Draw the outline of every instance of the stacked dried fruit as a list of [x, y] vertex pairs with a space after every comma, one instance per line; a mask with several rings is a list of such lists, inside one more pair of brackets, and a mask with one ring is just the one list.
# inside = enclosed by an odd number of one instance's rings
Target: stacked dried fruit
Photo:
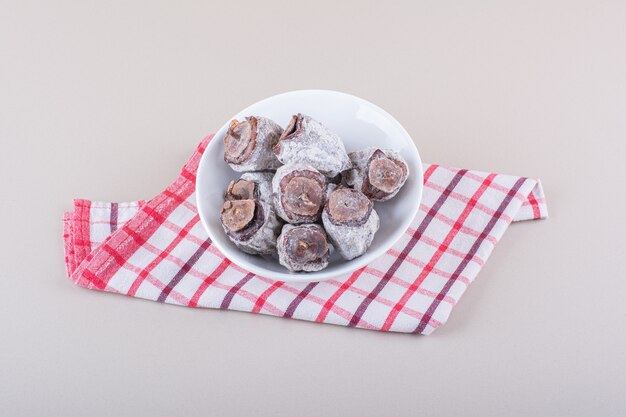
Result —
[[241, 121], [232, 121], [224, 140], [225, 148], [224, 159], [235, 171], [245, 172], [238, 181], [229, 183], [221, 213], [221, 220], [225, 233], [236, 246], [246, 253], [260, 255], [278, 254], [280, 264], [292, 271], [318, 271], [326, 267], [332, 247], [347, 261], [364, 254], [371, 244], [380, 224], [379, 216], [374, 209], [374, 201], [385, 201], [395, 196], [404, 184], [409, 174], [407, 162], [394, 150], [368, 148], [348, 154], [340, 138], [319, 122], [306, 115], [294, 115], [285, 130], [269, 119], [257, 116], [250, 116]]

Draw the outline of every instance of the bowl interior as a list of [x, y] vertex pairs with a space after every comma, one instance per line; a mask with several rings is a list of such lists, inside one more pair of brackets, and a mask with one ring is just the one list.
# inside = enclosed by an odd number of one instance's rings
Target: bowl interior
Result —
[[239, 119], [245, 116], [256, 115], [267, 117], [285, 127], [294, 113], [305, 113], [318, 120], [337, 133], [343, 140], [348, 153], [370, 146], [394, 149], [405, 158], [409, 166], [410, 174], [406, 183], [397, 196], [386, 202], [377, 202], [374, 207], [381, 219], [381, 225], [368, 251], [362, 256], [350, 261], [343, 260], [336, 254], [332, 254], [328, 268], [321, 271], [292, 273], [279, 264], [277, 258], [254, 256], [243, 253], [226, 237], [220, 222], [220, 212], [226, 187], [230, 181], [239, 178], [240, 174], [232, 170], [223, 160], [223, 139], [227, 131], [230, 120], [225, 123], [209, 144], [202, 157], [197, 175], [196, 192], [201, 220], [215, 246], [234, 263], [251, 272], [274, 280], [307, 282], [336, 278], [360, 268], [383, 254], [400, 238], [416, 215], [420, 203], [423, 185], [422, 164], [416, 147], [405, 129], [390, 115], [378, 107], [362, 99], [347, 94], [324, 90], [302, 90], [277, 95], [258, 102], [234, 115], [231, 119]]

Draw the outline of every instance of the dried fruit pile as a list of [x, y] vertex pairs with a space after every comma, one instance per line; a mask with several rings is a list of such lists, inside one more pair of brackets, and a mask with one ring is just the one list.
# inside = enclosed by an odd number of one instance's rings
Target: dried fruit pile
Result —
[[396, 152], [388, 149], [368, 148], [348, 154], [339, 136], [310, 116], [299, 114], [293, 116], [285, 131], [270, 119], [254, 116], [232, 121], [224, 140], [224, 159], [235, 171], [244, 173], [239, 180], [229, 183], [221, 213], [221, 221], [225, 232], [231, 241], [244, 252], [257, 255], [278, 254], [280, 264], [292, 271], [319, 271], [327, 266], [332, 246], [346, 260], [354, 259], [367, 251], [380, 224], [379, 216], [374, 209], [374, 201], [387, 201], [396, 195], [405, 182], [409, 174], [407, 162]]

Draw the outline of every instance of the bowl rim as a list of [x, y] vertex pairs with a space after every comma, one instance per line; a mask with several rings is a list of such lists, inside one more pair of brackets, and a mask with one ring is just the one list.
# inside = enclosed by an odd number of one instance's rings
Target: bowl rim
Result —
[[[235, 115], [228, 119], [216, 133], [202, 154], [197, 171], [195, 189], [197, 207], [201, 222], [213, 245], [219, 250], [222, 255], [238, 266], [247, 271], [274, 281], [289, 282], [319, 282], [352, 273], [360, 269], [386, 253], [402, 236], [410, 226], [417, 214], [421, 203], [424, 185], [423, 180], [423, 164], [417, 147], [411, 136], [397, 119], [380, 107], [362, 98], [346, 93], [333, 90], [319, 89], [304, 89], [289, 91], [270, 96], [256, 102], [239, 111]], [[215, 140], [225, 135], [231, 120], [252, 108], [266, 101], [273, 100], [281, 96], [295, 94], [339, 95], [371, 107], [384, 116], [409, 139], [411, 151], [415, 152], [417, 171], [410, 174], [416, 176], [418, 186], [418, 193], [415, 204], [411, 212], [402, 223], [398, 223], [396, 230], [392, 232], [385, 245], [376, 251], [368, 254], [368, 252], [331, 270], [324, 270], [313, 272], [292, 272], [285, 269], [285, 272], [279, 272], [271, 271], [248, 262], [237, 254], [231, 247], [225, 247], [216, 239], [208, 221], [203, 214], [204, 203], [200, 197], [200, 173], [205, 171], [209, 152], [212, 147], [219, 146], [220, 140]]]

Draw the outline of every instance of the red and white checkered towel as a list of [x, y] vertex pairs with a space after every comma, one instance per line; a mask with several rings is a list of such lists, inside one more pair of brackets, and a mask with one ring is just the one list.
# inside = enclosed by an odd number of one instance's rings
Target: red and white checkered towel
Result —
[[429, 334], [446, 322], [452, 309], [474, 279], [511, 222], [548, 217], [541, 183], [537, 179], [446, 168], [436, 165], [425, 165], [423, 197], [419, 213], [409, 229], [390, 251], [369, 265], [353, 273], [322, 282], [297, 284], [279, 282], [247, 272], [230, 262], [213, 246], [201, 224], [196, 208], [195, 177], [200, 157], [211, 137], [207, 137], [199, 146], [172, 185], [151, 200], [127, 203], [110, 203], [75, 200], [73, 212], [64, 213], [65, 258], [69, 279], [83, 287], [185, 306], [230, 309], [375, 330]]

